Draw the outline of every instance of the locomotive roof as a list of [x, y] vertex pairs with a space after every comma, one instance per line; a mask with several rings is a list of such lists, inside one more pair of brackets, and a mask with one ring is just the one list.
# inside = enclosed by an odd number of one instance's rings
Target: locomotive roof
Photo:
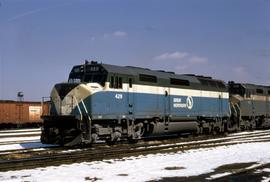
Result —
[[248, 83], [234, 83], [236, 84], [240, 84], [246, 89], [270, 89], [270, 86], [259, 85]]
[[[212, 77], [207, 77], [198, 75], [190, 74], [175, 74], [174, 72], [170, 72], [162, 70], [153, 70], [146, 68], [137, 67], [131, 66], [120, 66], [107, 64], [99, 63], [93, 61], [91, 62], [87, 62], [85, 63], [86, 64], [74, 66], [76, 67], [80, 67], [81, 69], [85, 66], [101, 66], [108, 74], [112, 74], [112, 75], [116, 74], [126, 76], [132, 76], [140, 79], [136, 80], [141, 83], [143, 82], [140, 78], [149, 79], [155, 79], [150, 77], [156, 77], [157, 81], [158, 82], [152, 82], [147, 81], [148, 84], [155, 84], [157, 83], [161, 85], [168, 86], [174, 85], [176, 87], [187, 87], [187, 86], [191, 88], [198, 89], [212, 90], [225, 91], [227, 90], [227, 85], [224, 81], [215, 79], [210, 78]], [[169, 80], [169, 82], [168, 82], [164, 80]]]
[[105, 64], [100, 64], [110, 73], [116, 73], [120, 74], [138, 76], [136, 75], [143, 74], [155, 76], [158, 78], [165, 78], [163, 79], [173, 78], [184, 79], [194, 83], [200, 83], [199, 79], [212, 80], [219, 81], [223, 82], [224, 81], [212, 79], [211, 77], [200, 76], [191, 74], [176, 74], [173, 72], [169, 72], [162, 70], [153, 70], [146, 68], [137, 67], [131, 66], [120, 66]]

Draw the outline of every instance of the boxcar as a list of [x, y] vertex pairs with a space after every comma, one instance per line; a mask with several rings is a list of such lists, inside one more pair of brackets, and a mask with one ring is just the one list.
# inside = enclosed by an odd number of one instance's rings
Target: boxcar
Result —
[[41, 102], [29, 102], [25, 101], [21, 102], [8, 100], [1, 100], [0, 103], [0, 128], [7, 128], [20, 127], [39, 126], [41, 123], [41, 115], [44, 114], [48, 114], [49, 110], [49, 104], [47, 103], [42, 104]]

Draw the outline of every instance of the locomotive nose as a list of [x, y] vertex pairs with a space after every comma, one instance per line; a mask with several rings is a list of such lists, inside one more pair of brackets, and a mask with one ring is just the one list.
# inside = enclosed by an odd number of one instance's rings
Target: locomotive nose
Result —
[[55, 88], [61, 100], [63, 100], [68, 93], [80, 84], [78, 83], [59, 83], [61, 84], [57, 84], [56, 83]]
[[[87, 97], [91, 96], [91, 94], [92, 94], [101, 90], [102, 90], [102, 88], [99, 84], [95, 83], [62, 83], [54, 85], [54, 88], [51, 93], [51, 97], [53, 105], [53, 110], [56, 115], [68, 115], [77, 113], [78, 108], [80, 104], [81, 103], [86, 104], [84, 103], [83, 103]], [[77, 111], [76, 109], [77, 106]]]

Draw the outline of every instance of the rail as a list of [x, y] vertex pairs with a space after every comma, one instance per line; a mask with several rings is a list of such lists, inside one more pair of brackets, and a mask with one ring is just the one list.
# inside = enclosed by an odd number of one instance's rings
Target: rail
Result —
[[[18, 169], [35, 168], [38, 166], [43, 167], [51, 165], [55, 165], [68, 164], [76, 162], [94, 161], [99, 160], [113, 158], [119, 158], [132, 155], [144, 155], [158, 152], [159, 153], [167, 153], [180, 151], [184, 151], [201, 148], [211, 148], [221, 146], [227, 146], [231, 145], [248, 143], [253, 142], [261, 142], [270, 141], [269, 134], [270, 130], [262, 132], [263, 133], [255, 132], [245, 133], [234, 136], [233, 135], [229, 136], [223, 137], [208, 138], [208, 136], [201, 136], [194, 139], [188, 139], [166, 140], [159, 143], [155, 143], [151, 142], [134, 144], [125, 144], [114, 146], [109, 148], [105, 145], [100, 146], [96, 145], [91, 148], [82, 149], [78, 150], [74, 150], [74, 152], [60, 152], [52, 153], [51, 152], [43, 154], [32, 155], [26, 155], [31, 157], [11, 159], [4, 160], [0, 161], [0, 171], [5, 171]], [[62, 148], [63, 151], [66, 150]]]
[[74, 99], [76, 103], [76, 107], [77, 107], [80, 114], [80, 118], [82, 121], [82, 117], [83, 118], [81, 109], [80, 109], [78, 101], [76, 97], [74, 97]]

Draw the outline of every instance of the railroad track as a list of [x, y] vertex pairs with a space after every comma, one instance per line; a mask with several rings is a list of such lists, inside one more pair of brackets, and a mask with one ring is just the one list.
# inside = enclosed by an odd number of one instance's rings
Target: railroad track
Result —
[[90, 148], [78, 149], [69, 150], [63, 149], [56, 151], [52, 150], [48, 153], [36, 153], [36, 155], [29, 156], [24, 158], [14, 159], [10, 159], [8, 158], [0, 160], [0, 171], [4, 171], [24, 169], [43, 167], [54, 165], [68, 164], [77, 162], [92, 161], [108, 159], [113, 158], [120, 158], [132, 155], [134, 156], [139, 155], [144, 155], [152, 153], [165, 153], [172, 152], [185, 151], [193, 149], [204, 148], [210, 148], [222, 146], [247, 143], [252, 142], [261, 142], [270, 141], [270, 130], [265, 130], [267, 131], [246, 132], [242, 134], [229, 135], [225, 137], [221, 137], [219, 136], [213, 139], [207, 139], [207, 136], [182, 140], [176, 139], [160, 141], [140, 142], [140, 143], [131, 145], [127, 144], [121, 144], [113, 146], [101, 145], [94, 145]]
[[11, 137], [9, 138], [16, 137], [20, 137], [35, 136], [40, 136], [41, 132], [41, 130], [39, 129], [22, 129], [18, 130], [0, 130], [0, 142], [2, 138], [4, 138]]
[[[5, 146], [13, 144], [25, 144], [30, 143], [39, 142], [40, 134], [41, 133], [40, 128], [37, 128], [33, 129], [26, 129], [8, 130], [0, 130], [0, 151], [4, 151], [3, 150], [4, 146]], [[2, 150], [1, 149], [2, 146]]]
[[36, 136], [40, 136], [40, 132], [30, 132], [26, 133], [14, 133], [0, 134], [0, 141], [2, 137], [3, 138], [7, 138], [10, 137], [8, 138], [17, 137], [27, 137]]
[[[171, 145], [179, 144], [177, 145], [186, 144], [196, 144], [196, 143], [200, 144], [211, 142], [217, 142], [230, 139], [236, 139], [241, 140], [241, 138], [245, 138], [245, 135], [248, 135], [251, 139], [255, 137], [261, 136], [262, 137], [268, 133], [269, 132], [261, 131], [256, 131], [256, 132], [245, 134], [245, 133], [237, 135], [229, 135], [224, 139], [224, 135], [219, 136], [215, 136], [216, 138], [207, 139], [210, 137], [208, 136], [200, 136], [193, 138], [179, 138], [167, 140], [159, 140], [147, 141], [149, 142], [142, 141], [138, 144], [133, 144], [134, 146], [139, 147], [148, 147], [146, 146], [153, 147], [162, 145], [166, 145], [168, 147]], [[75, 151], [73, 150], [67, 150], [67, 148], [61, 148], [53, 145], [46, 148], [42, 147], [43, 148], [33, 148], [23, 149], [9, 150], [5, 150], [0, 152], [0, 158], [8, 158], [7, 156], [11, 154], [17, 155], [22, 154], [26, 154], [30, 155], [31, 154], [38, 153], [39, 156], [41, 151], [46, 154], [47, 150], [52, 154], [52, 152], [62, 152]], [[99, 145], [94, 145], [94, 147], [99, 147], [103, 144]], [[36, 142], [34, 143], [40, 144], [40, 142]], [[77, 152], [81, 149], [76, 149]], [[106, 145], [105, 143], [105, 147], [109, 147]], [[122, 144], [118, 144], [117, 146], [118, 146]], [[270, 135], [270, 130], [269, 133]]]
[[39, 139], [36, 137], [32, 138], [34, 139], [27, 139], [29, 140], [23, 139], [18, 139], [18, 137], [16, 141], [16, 138], [12, 139], [9, 141], [0, 142], [0, 148], [1, 150], [1, 146], [15, 144], [26, 144], [39, 142], [40, 144], [40, 139]]
[[40, 135], [41, 131], [40, 127], [39, 129], [26, 129], [10, 130], [0, 130], [0, 138], [9, 137], [23, 136]]
[[41, 131], [40, 128], [38, 129], [27, 129], [9, 130], [0, 130], [0, 146], [3, 145], [14, 144], [18, 143], [35, 142], [39, 140]]
[[31, 151], [32, 152], [44, 150], [45, 151], [49, 147], [56, 147], [52, 145], [45, 145], [40, 143], [40, 135], [41, 131], [40, 128], [35, 128], [33, 129], [26, 129], [6, 130], [0, 130], [0, 158], [1, 158], [6, 155], [14, 153], [26, 153]]

